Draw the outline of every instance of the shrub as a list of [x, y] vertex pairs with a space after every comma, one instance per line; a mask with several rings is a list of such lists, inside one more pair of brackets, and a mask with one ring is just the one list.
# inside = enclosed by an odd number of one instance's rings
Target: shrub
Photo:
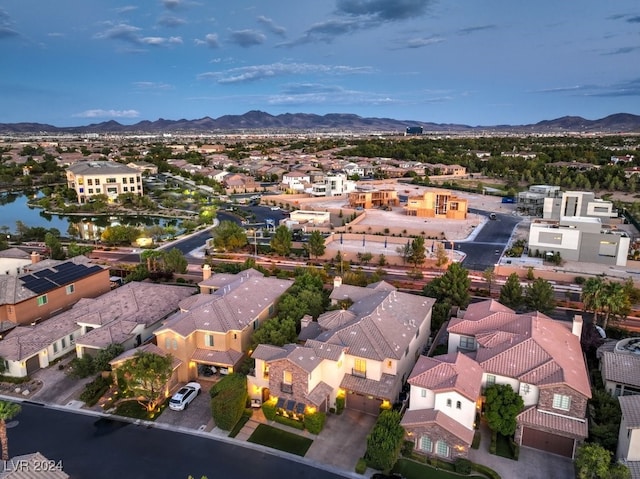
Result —
[[27, 382], [31, 380], [31, 378], [27, 376], [25, 377], [17, 377], [0, 375], [0, 382], [4, 382], [14, 384], [21, 384]]
[[341, 396], [337, 396], [339, 397], [336, 397], [336, 412], [339, 416], [343, 411], [345, 407], [345, 397]]
[[109, 388], [112, 383], [112, 377], [110, 376], [104, 377], [100, 375], [95, 380], [91, 382], [86, 385], [84, 390], [80, 396], [80, 400], [86, 403], [87, 406], [91, 406], [95, 405], [102, 396]]
[[581, 285], [585, 283], [585, 278], [581, 276], [578, 276], [574, 278], [574, 283], [578, 285]]
[[409, 457], [412, 455], [414, 447], [415, 446], [413, 441], [405, 440], [402, 445], [401, 451], [401, 455], [404, 457]]
[[397, 460], [402, 444], [404, 436], [404, 429], [400, 424], [401, 416], [399, 412], [391, 410], [386, 410], [381, 413], [367, 438], [367, 446], [365, 457], [369, 466], [378, 470], [387, 471], [391, 469]]
[[71, 360], [70, 364], [69, 375], [75, 378], [85, 378], [95, 374], [95, 369], [93, 357], [89, 355], [85, 355], [81, 358], [75, 358]]
[[262, 410], [267, 420], [275, 420], [276, 416], [276, 409], [275, 404], [274, 404], [270, 402], [266, 402], [262, 404]]
[[[248, 395], [247, 392], [246, 382], [241, 375], [232, 374], [227, 376], [217, 383], [212, 389], [211, 409], [213, 418], [217, 425], [221, 429], [229, 431], [233, 429], [244, 413]], [[223, 386], [218, 386], [223, 382]]]
[[359, 458], [356, 464], [355, 468], [355, 472], [359, 474], [363, 474], [366, 472], [367, 466], [366, 460], [363, 458]]
[[481, 432], [478, 430], [476, 430], [474, 434], [473, 440], [471, 446], [472, 449], [479, 449], [479, 448], [481, 441]]
[[479, 473], [484, 474], [487, 478], [492, 479], [501, 479], [501, 477], [497, 472], [490, 468], [486, 466], [479, 464], [473, 463], [472, 466], [472, 470]]
[[471, 461], [465, 458], [459, 458], [455, 460], [454, 466], [455, 472], [461, 474], [466, 475], [470, 474], [470, 473], [472, 469], [472, 465]]
[[300, 421], [290, 418], [284, 416], [276, 415], [275, 417], [275, 421], [281, 424], [301, 430], [304, 430], [304, 423]]
[[310, 414], [305, 414], [304, 419], [304, 426], [310, 433], [315, 434], [319, 434], [323, 429], [326, 418], [326, 413], [320, 411]]

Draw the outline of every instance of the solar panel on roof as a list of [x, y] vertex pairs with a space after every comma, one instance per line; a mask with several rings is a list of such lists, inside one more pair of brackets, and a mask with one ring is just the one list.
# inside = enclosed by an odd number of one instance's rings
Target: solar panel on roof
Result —
[[48, 280], [44, 278], [41, 278], [24, 285], [26, 288], [33, 292], [37, 294], [41, 294], [54, 289], [56, 285], [52, 283]]

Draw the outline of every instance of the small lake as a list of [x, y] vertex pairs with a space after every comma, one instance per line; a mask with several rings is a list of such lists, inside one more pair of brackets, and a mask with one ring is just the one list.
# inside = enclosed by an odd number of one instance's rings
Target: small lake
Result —
[[[169, 226], [179, 226], [180, 220], [151, 217], [112, 217], [103, 216], [93, 217], [89, 216], [85, 217], [75, 216], [70, 217], [46, 214], [41, 208], [30, 207], [27, 203], [33, 196], [33, 192], [30, 196], [23, 192], [5, 192], [0, 194], [0, 226], [7, 226], [12, 234], [16, 233], [16, 222], [20, 221], [29, 227], [43, 227], [47, 229], [55, 228], [59, 230], [62, 236], [66, 236], [70, 224], [76, 224], [83, 237], [82, 232], [91, 232], [86, 239], [92, 239], [93, 233], [113, 224], [124, 224], [141, 227], [154, 225]], [[42, 197], [42, 193], [35, 193], [36, 197]]]

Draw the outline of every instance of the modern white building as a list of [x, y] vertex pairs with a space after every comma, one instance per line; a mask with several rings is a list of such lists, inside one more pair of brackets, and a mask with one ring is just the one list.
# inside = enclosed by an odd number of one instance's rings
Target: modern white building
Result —
[[614, 211], [612, 202], [600, 199], [596, 199], [594, 192], [574, 191], [562, 192], [562, 197], [549, 197], [544, 199], [543, 218], [550, 219], [559, 220], [564, 217], [581, 217], [612, 218], [617, 217], [617, 212]]
[[560, 253], [561, 257], [566, 260], [622, 266], [626, 265], [630, 241], [629, 236], [624, 232], [603, 226], [600, 218], [594, 217], [568, 216], [561, 217], [559, 221], [550, 221], [540, 220], [532, 222], [530, 226], [528, 246], [530, 254]]
[[323, 181], [314, 183], [311, 192], [312, 196], [320, 197], [327, 196], [327, 197], [334, 196], [339, 196], [356, 190], [356, 181], [348, 180], [346, 174], [342, 173], [335, 173], [333, 174], [328, 174]]
[[115, 200], [122, 193], [132, 193], [139, 196], [143, 195], [142, 172], [119, 163], [107, 161], [90, 161], [88, 162], [79, 162], [69, 167], [67, 171], [67, 177], [68, 187], [76, 191], [78, 203], [83, 204], [96, 195], [107, 195], [110, 201]]
[[546, 198], [556, 198], [561, 194], [559, 186], [543, 185], [531, 185], [528, 191], [518, 193], [517, 204], [519, 210], [529, 215], [539, 216], [542, 215]]

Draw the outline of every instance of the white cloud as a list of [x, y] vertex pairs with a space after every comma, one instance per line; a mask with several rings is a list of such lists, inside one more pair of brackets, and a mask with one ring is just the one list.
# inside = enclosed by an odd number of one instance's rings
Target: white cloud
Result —
[[71, 115], [74, 117], [85, 118], [136, 118], [140, 116], [140, 113], [136, 110], [117, 110], [109, 109], [111, 110], [97, 109], [91, 109]]
[[151, 91], [161, 91], [174, 89], [172, 85], [166, 83], [158, 82], [140, 81], [138, 82], [133, 82], [133, 84], [138, 90]]
[[214, 33], [211, 33], [206, 35], [204, 40], [199, 39], [195, 39], [195, 44], [198, 45], [205, 45], [209, 47], [210, 48], [219, 48], [220, 46], [218, 35]]

